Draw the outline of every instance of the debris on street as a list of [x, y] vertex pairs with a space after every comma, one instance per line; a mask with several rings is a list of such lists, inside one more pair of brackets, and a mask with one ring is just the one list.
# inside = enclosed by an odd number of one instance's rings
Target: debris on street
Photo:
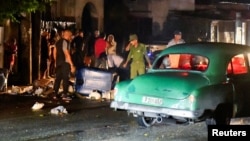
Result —
[[97, 90], [93, 90], [89, 95], [87, 98], [89, 99], [96, 100], [100, 100], [101, 98], [101, 92]]
[[[46, 98], [53, 94], [54, 91], [53, 90], [54, 78], [48, 78], [50, 79], [45, 79], [35, 80], [32, 85], [22, 86], [17, 86], [13, 85], [7, 88], [8, 89], [4, 92], [1, 93], [3, 93], [12, 94], [10, 95], [15, 95], [36, 96]], [[59, 92], [63, 91], [61, 90], [63, 89], [59, 89]]]
[[52, 109], [51, 109], [50, 113], [55, 115], [64, 114], [68, 114], [68, 111], [66, 110], [67, 109], [62, 106], [58, 106], [56, 107]]
[[43, 108], [44, 104], [45, 103], [41, 103], [37, 102], [32, 106], [32, 110], [38, 110]]
[[102, 91], [97, 90], [93, 90], [88, 96], [87, 99], [96, 100], [101, 100], [99, 99], [106, 100], [110, 100], [114, 98], [113, 93], [114, 93], [113, 90], [107, 91], [102, 92]]
[[33, 82], [33, 86], [34, 88], [41, 87], [43, 88], [48, 87], [53, 87], [54, 79], [55, 78], [47, 78], [49, 79], [44, 79], [36, 80]]
[[102, 94], [102, 99], [110, 100], [114, 99], [114, 91], [112, 90], [104, 92]]
[[[13, 85], [9, 87], [5, 93], [13, 95], [14, 95], [35, 96], [45, 98], [53, 98], [54, 94], [55, 94], [53, 88], [55, 78], [46, 78], [44, 79], [34, 80], [32, 84], [33, 85], [23, 86], [17, 86]], [[105, 90], [93, 89], [88, 95], [84, 96], [84, 99], [97, 100], [102, 100], [102, 101], [114, 99], [114, 90], [110, 89], [111, 90]], [[69, 81], [69, 95], [73, 94], [73, 95], [78, 93], [75, 90], [75, 78], [73, 77], [71, 77]], [[59, 89], [59, 93], [62, 93], [63, 91], [62, 84], [61, 87]], [[68, 102], [70, 101], [65, 101]]]
[[38, 96], [42, 94], [43, 92], [43, 88], [39, 87], [34, 91], [34, 95], [38, 95]]

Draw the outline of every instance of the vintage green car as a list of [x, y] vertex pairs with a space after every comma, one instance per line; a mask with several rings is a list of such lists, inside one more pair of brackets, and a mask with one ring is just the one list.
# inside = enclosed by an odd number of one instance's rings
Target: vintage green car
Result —
[[115, 110], [126, 111], [136, 117], [138, 125], [148, 127], [156, 123], [161, 123], [165, 119], [171, 119], [180, 123], [194, 123], [206, 121], [207, 125], [211, 125], [230, 124], [231, 118], [238, 117], [245, 117], [250, 116], [250, 67], [250, 46], [236, 44], [224, 43], [201, 42], [199, 43], [188, 43], [176, 45], [163, 50], [154, 61], [151, 68], [145, 74], [138, 76], [132, 80], [128, 80], [117, 83], [114, 89], [114, 99], [109, 106]]

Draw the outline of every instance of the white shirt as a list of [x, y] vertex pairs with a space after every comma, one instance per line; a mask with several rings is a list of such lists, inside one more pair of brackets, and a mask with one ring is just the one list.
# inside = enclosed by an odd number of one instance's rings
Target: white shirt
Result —
[[186, 43], [185, 42], [183, 39], [181, 39], [177, 42], [173, 39], [171, 39], [168, 43], [166, 47], [168, 48], [168, 47], [178, 44]]

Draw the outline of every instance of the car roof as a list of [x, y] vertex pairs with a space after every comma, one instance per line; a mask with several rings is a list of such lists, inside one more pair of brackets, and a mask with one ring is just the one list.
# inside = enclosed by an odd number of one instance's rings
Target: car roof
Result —
[[175, 45], [168, 48], [162, 51], [162, 54], [177, 53], [186, 53], [195, 54], [208, 57], [208, 58], [215, 57], [219, 55], [232, 56], [234, 56], [238, 54], [243, 53], [247, 51], [250, 51], [250, 46], [238, 44], [228, 43], [210, 42], [198, 42], [196, 43], [187, 43]]
[[159, 58], [167, 54], [180, 54], [184, 53], [190, 54], [194, 54], [207, 57], [209, 60], [209, 65], [208, 69], [204, 73], [208, 75], [211, 74], [215, 74], [213, 73], [224, 75], [226, 72], [227, 67], [230, 60], [233, 56], [244, 53], [250, 53], [250, 46], [237, 44], [229, 43], [209, 42], [199, 42], [195, 43], [187, 43], [175, 45], [165, 49], [158, 55], [158, 59]]

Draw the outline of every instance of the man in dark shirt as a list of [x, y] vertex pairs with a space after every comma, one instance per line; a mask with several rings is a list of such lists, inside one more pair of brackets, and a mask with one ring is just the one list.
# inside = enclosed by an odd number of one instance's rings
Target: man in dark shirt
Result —
[[84, 38], [84, 34], [82, 30], [79, 30], [79, 32], [77, 36], [72, 40], [71, 45], [72, 45], [71, 47], [73, 51], [72, 54], [72, 60], [74, 64], [74, 65], [76, 68], [80, 68], [84, 66], [84, 57], [86, 54], [85, 43]]
[[95, 30], [93, 34], [91, 33], [90, 33], [88, 38], [87, 36], [86, 45], [86, 49], [85, 47], [86, 51], [86, 58], [87, 56], [88, 60], [92, 60], [86, 65], [89, 66], [94, 67], [95, 65], [95, 59], [94, 55], [95, 51], [94, 48], [96, 39], [98, 39], [100, 34], [99, 30]]
[[63, 100], [71, 100], [70, 97], [67, 96], [68, 92], [69, 82], [70, 71], [71, 72], [73, 73], [75, 70], [75, 68], [71, 59], [69, 48], [70, 48], [70, 41], [72, 36], [72, 32], [69, 30], [65, 30], [64, 32], [63, 30], [62, 38], [57, 41], [56, 43], [56, 47], [54, 51], [54, 56], [56, 64], [56, 76], [54, 86], [55, 95], [54, 99], [58, 99], [60, 97], [59, 93], [58, 93], [61, 82], [62, 80], [63, 82], [63, 93], [61, 96]]
[[75, 37], [74, 38], [71, 43], [72, 47], [79, 51], [84, 51], [84, 44], [85, 46], [84, 38], [84, 34], [82, 30], [79, 30], [79, 32], [77, 36]]

